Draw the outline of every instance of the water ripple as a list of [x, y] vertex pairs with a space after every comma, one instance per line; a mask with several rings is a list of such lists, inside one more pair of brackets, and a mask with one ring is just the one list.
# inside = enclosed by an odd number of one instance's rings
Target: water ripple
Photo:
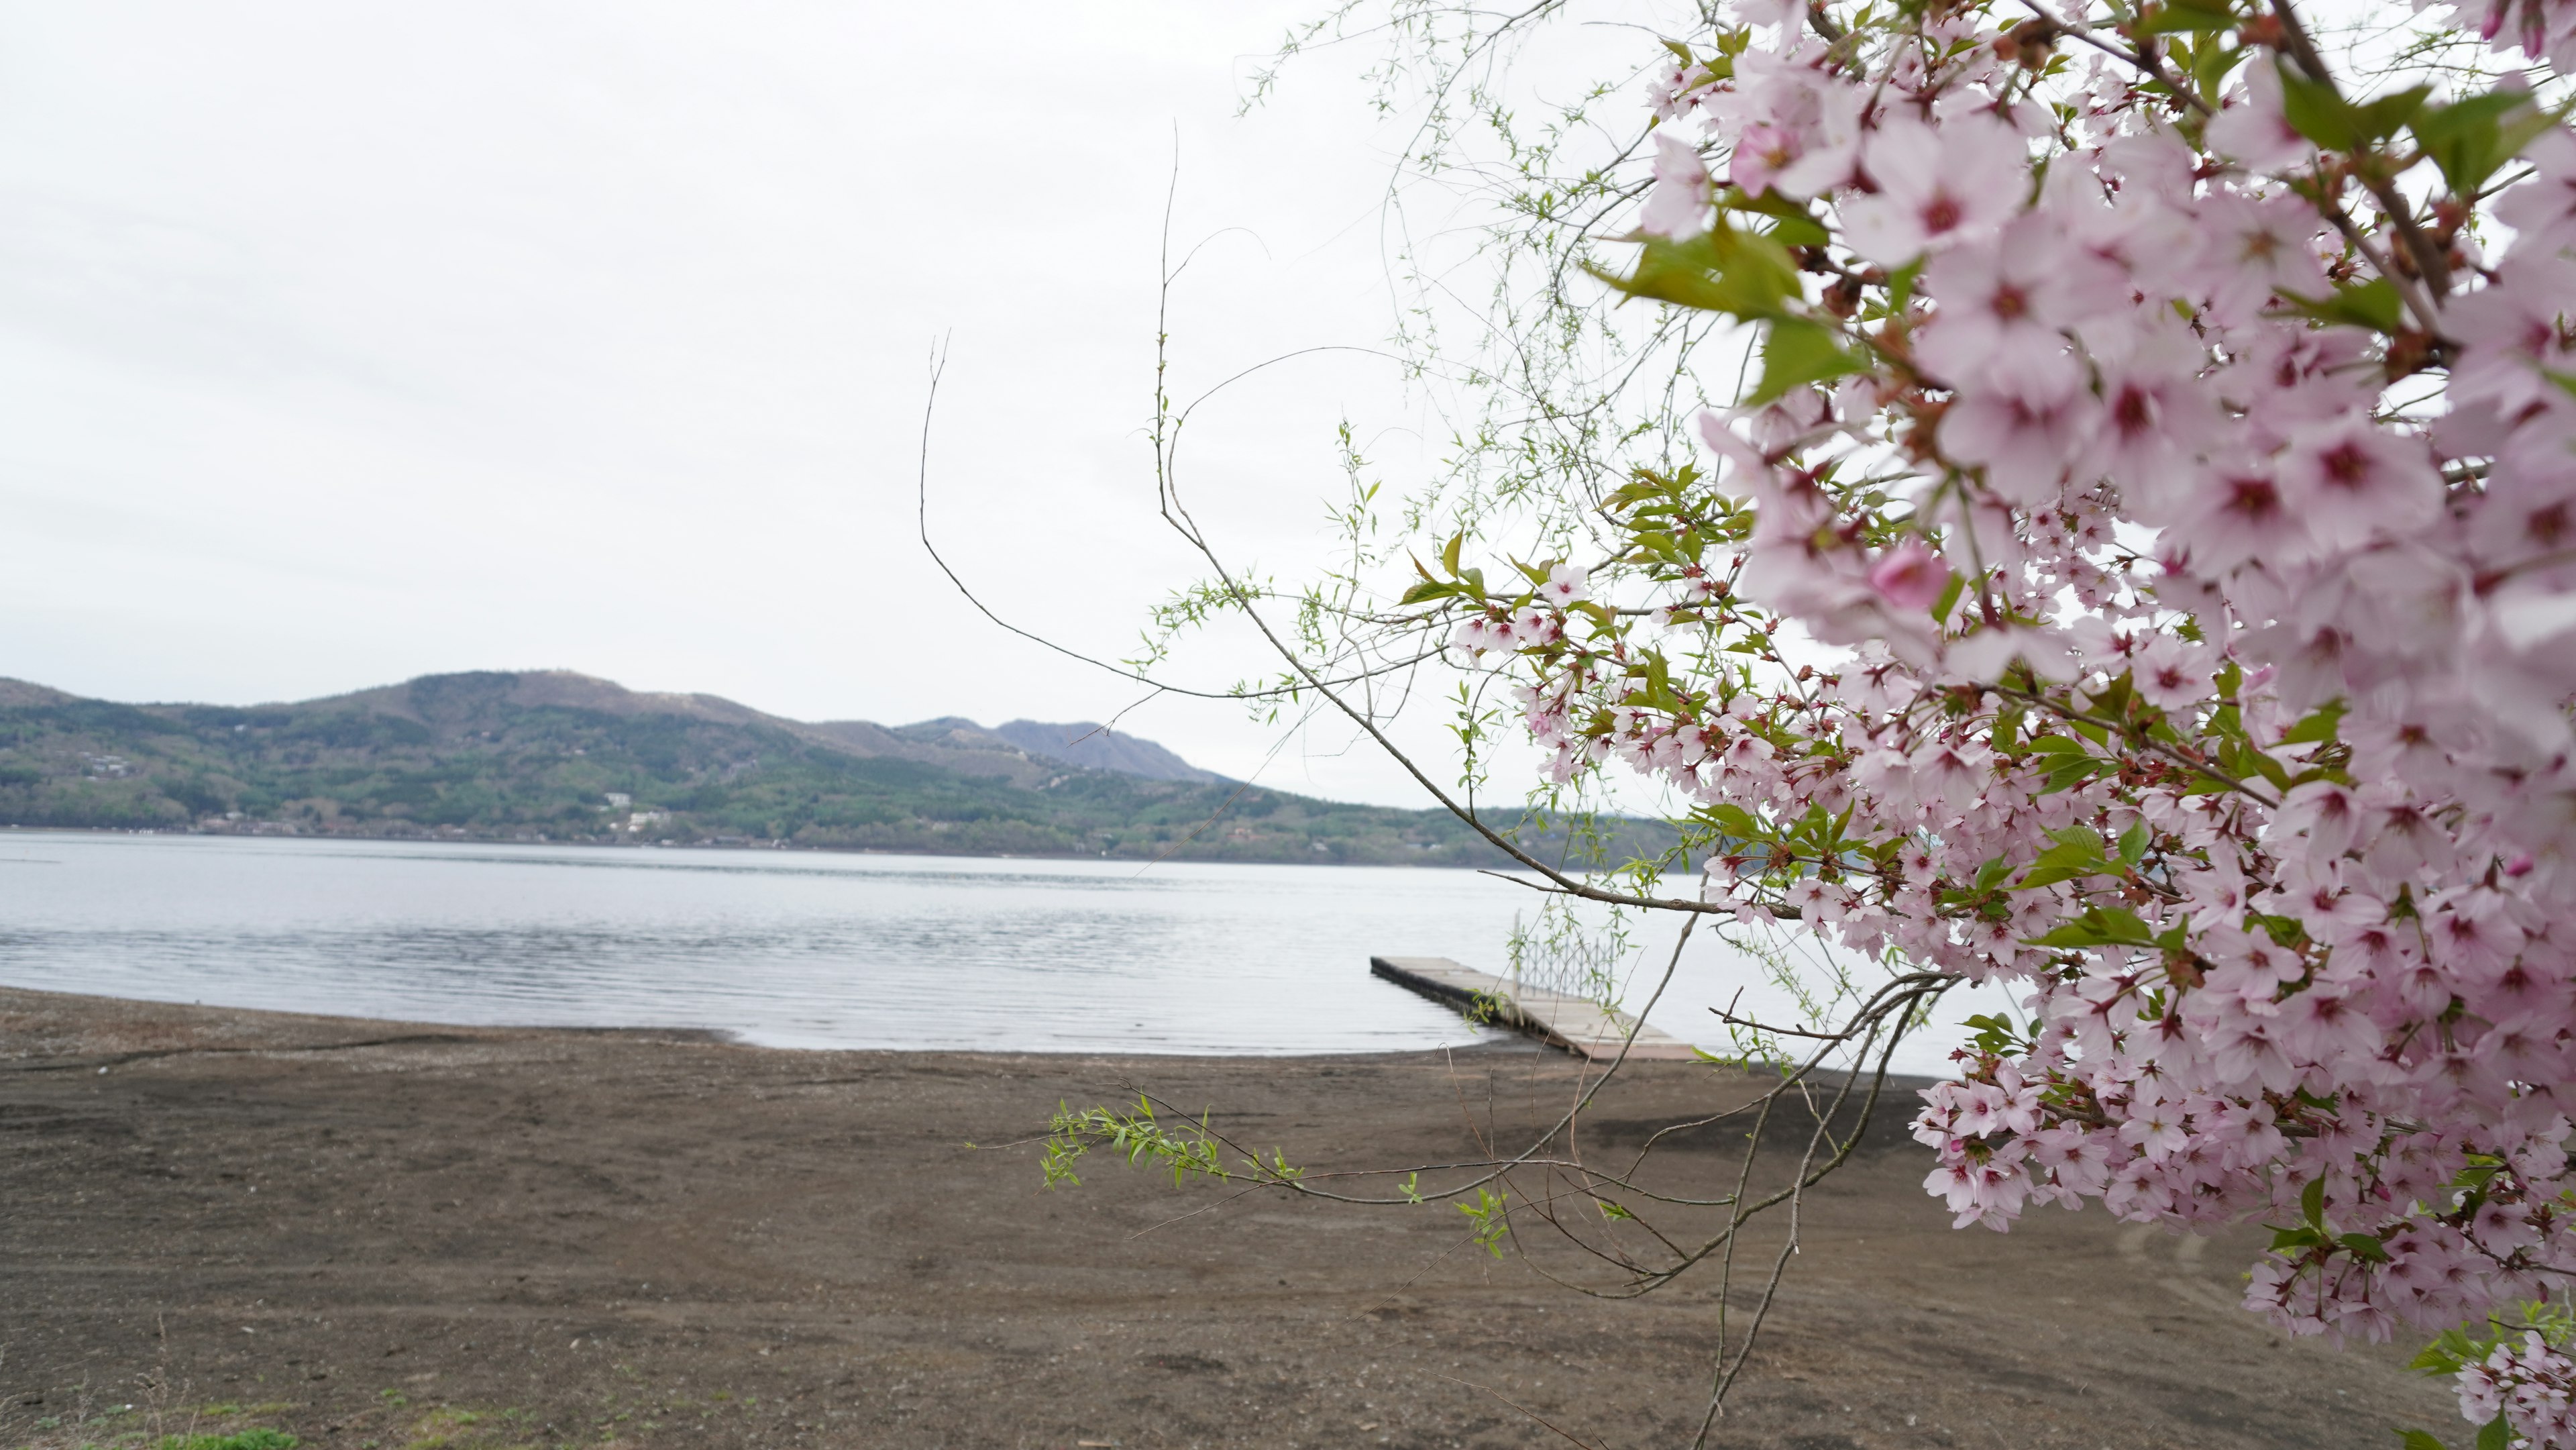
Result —
[[1270, 1053], [1420, 1049], [1476, 1037], [1457, 1017], [1367, 976], [1373, 952], [1493, 958], [1526, 894], [1467, 872], [1393, 869], [1009, 861], [710, 851], [463, 846], [17, 833], [25, 855], [60, 868], [0, 876], [0, 980], [29, 987], [251, 1007], [472, 1024], [707, 1026], [775, 1046]]

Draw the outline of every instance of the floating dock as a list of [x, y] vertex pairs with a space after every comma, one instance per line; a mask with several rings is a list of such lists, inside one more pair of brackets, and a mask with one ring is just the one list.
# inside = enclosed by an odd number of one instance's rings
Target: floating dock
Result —
[[1530, 1034], [1590, 1060], [1616, 1059], [1625, 1043], [1629, 1060], [1689, 1060], [1698, 1055], [1692, 1046], [1624, 1014], [1586, 999], [1525, 987], [1440, 957], [1371, 957], [1372, 974], [1463, 1011]]

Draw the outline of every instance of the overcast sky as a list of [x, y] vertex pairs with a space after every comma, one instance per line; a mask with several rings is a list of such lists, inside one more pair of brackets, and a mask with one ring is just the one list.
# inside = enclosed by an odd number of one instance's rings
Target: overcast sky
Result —
[[[0, 580], [0, 672], [103, 698], [244, 703], [331, 694], [440, 670], [566, 667], [647, 689], [708, 691], [796, 718], [1102, 718], [1136, 694], [971, 618], [914, 538], [914, 477], [930, 345], [951, 340], [931, 456], [931, 525], [994, 607], [1077, 646], [1116, 656], [1132, 643], [1147, 605], [1193, 569], [1154, 519], [1147, 446], [1158, 236], [1177, 138], [1179, 241], [1219, 234], [1174, 297], [1176, 393], [1288, 349], [1382, 341], [1391, 325], [1378, 204], [1401, 131], [1369, 113], [1351, 54], [1305, 63], [1273, 104], [1236, 119], [1247, 76], [1312, 1], [939, 7], [857, 3], [365, 5], [0, 5], [0, 498], [12, 542]], [[1339, 353], [1270, 372], [1208, 413], [1191, 481], [1222, 541], [1291, 576], [1315, 557], [1342, 412], [1400, 469], [1427, 422], [1386, 365]], [[1161, 701], [1127, 722], [1208, 767], [1247, 774], [1277, 740], [1230, 708]], [[1282, 753], [1263, 781], [1341, 797], [1416, 803], [1391, 767], [1323, 739]], [[1183, 660], [1181, 672], [1217, 684], [1258, 661], [1220, 645]]]

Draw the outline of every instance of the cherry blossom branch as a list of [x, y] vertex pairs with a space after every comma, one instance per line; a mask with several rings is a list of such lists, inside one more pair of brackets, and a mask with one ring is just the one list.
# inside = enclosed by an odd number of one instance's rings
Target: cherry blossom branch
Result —
[[[1356, 563], [1282, 621], [1269, 595], [1226, 573], [1157, 451], [1166, 514], [1217, 571], [1213, 605], [1246, 611], [1302, 690], [1385, 746], [1411, 673], [1339, 680], [1448, 631], [1466, 668], [1509, 685], [1551, 783], [1590, 791], [1624, 767], [1671, 798], [1682, 850], [1732, 873], [1721, 902], [1664, 900], [1669, 857], [1609, 879], [1507, 847], [1513, 881], [1550, 897], [1778, 919], [1894, 966], [1895, 983], [1868, 994], [1830, 963], [1803, 968], [1834, 1005], [1783, 1028], [1727, 1007], [1716, 1019], [1794, 1069], [1727, 1118], [1756, 1129], [1744, 1160], [1701, 1201], [1656, 1174], [1657, 1132], [1623, 1173], [1579, 1132], [1459, 1169], [1574, 1245], [1587, 1292], [1632, 1297], [1705, 1265], [1729, 1288], [1750, 1224], [1780, 1207], [1787, 1242], [1755, 1307], [1724, 1303], [1708, 1422], [1746, 1367], [1798, 1235], [1804, 1187], [1855, 1147], [1842, 1128], [1949, 981], [2005, 982], [2029, 1013], [1981, 1018], [1913, 1122], [1955, 1223], [2008, 1229], [2032, 1203], [2101, 1201], [2139, 1222], [2275, 1224], [2246, 1301], [2291, 1334], [2372, 1334], [2498, 1312], [2576, 1272], [2566, 1122], [2544, 1110], [2576, 1071], [2576, 953], [2550, 925], [2576, 913], [2576, 816], [2551, 804], [2576, 798], [2576, 559], [2560, 467], [2576, 443], [2566, 271], [2576, 257], [2576, 140], [2511, 93], [2338, 81], [2289, 3], [2123, 50], [2083, 16], [2034, 28], [1968, 5], [1710, 15], [1714, 44], [1657, 73], [1654, 124], [1603, 136], [1599, 174], [1559, 177], [1556, 137], [1493, 172], [1533, 201], [1477, 235], [1516, 265], [1477, 324], [1477, 361], [1439, 375], [1486, 398], [1416, 522], [1462, 582], [1461, 547], [1538, 565], [1547, 586], [1418, 611], [1379, 604]], [[2576, 49], [2576, 0], [2515, 0], [2451, 42], [2524, 51], [2545, 96]], [[1745, 373], [1687, 463], [1677, 426], [1702, 339], [1746, 333]], [[2516, 1384], [2576, 1385], [2576, 1361], [2552, 1349], [2463, 1376], [2463, 1405], [2484, 1422]], [[1633, 203], [1643, 247], [1610, 291], [1574, 295], [1568, 269]], [[1474, 305], [1455, 275], [1410, 255], [1425, 306]], [[2109, 59], [2083, 68], [2047, 64], [2061, 32]], [[1760, 1139], [1810, 1113], [1802, 1154]], [[2505, 1430], [2555, 1450], [2576, 1437], [2510, 1420]], [[2410, 205], [2412, 168], [2439, 168], [2441, 189]], [[2069, 688], [1998, 656], [2070, 665]], [[1461, 736], [1481, 764], [1483, 714]]]
[[2037, 690], [2027, 689], [1998, 681], [1983, 686], [1999, 695], [2038, 707], [2071, 722], [2093, 725], [2130, 742], [2133, 746], [2155, 754], [2266, 806], [2277, 807], [2281, 802], [2256, 787], [2216, 767], [2196, 753], [2157, 740], [2126, 722], [2111, 720], [2080, 710]]
[[[2371, 194], [2391, 221], [2435, 299], [2449, 291], [2449, 265], [2441, 250], [2417, 226], [2411, 208], [2389, 180], [2368, 164], [2370, 156], [2356, 153], [2353, 175]], [[2294, 58], [2310, 79], [2326, 87], [2339, 103], [2343, 100], [2341, 86], [2315, 46], [2291, 0], [2270, 0], [2274, 14], [2278, 17]], [[2429, 306], [2421, 313], [2428, 331], [2438, 331], [2438, 312]], [[2393, 283], [2399, 279], [2394, 272], [2386, 274]]]

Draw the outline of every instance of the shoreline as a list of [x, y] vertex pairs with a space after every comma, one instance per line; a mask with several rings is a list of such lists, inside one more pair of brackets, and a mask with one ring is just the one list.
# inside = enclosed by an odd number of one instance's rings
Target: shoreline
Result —
[[33, 825], [0, 822], [0, 832], [89, 836], [269, 840], [448, 846], [522, 846], [627, 851], [689, 850], [790, 853], [929, 859], [1133, 863], [1146, 868], [1164, 865], [1296, 866], [1323, 869], [1381, 869], [1486, 872], [1493, 866], [1461, 862], [1320, 860], [1290, 856], [1275, 859], [1063, 853], [894, 850], [884, 848], [802, 845], [783, 841], [750, 843], [574, 840], [464, 835], [450, 836], [345, 832], [215, 831], [193, 828]]
[[[1156, 1096], [1316, 1173], [1476, 1159], [1553, 1121], [1581, 1078], [1574, 1058], [1532, 1049], [1258, 1059], [766, 1049], [642, 1031], [448, 1028], [0, 989], [0, 1223], [0, 1448], [60, 1450], [270, 1425], [319, 1450], [394, 1447], [1011, 1445], [1504, 1447], [1561, 1443], [1529, 1415], [1609, 1443], [1678, 1444], [1695, 1424], [1722, 1307], [1704, 1274], [1636, 1303], [1593, 1300], [1547, 1282], [1541, 1271], [1603, 1283], [1597, 1267], [1526, 1215], [1504, 1258], [1485, 1255], [1450, 1207], [1344, 1208], [1188, 1185], [1093, 1154], [1077, 1187], [1042, 1190], [1034, 1141], [1056, 1108]], [[2405, 1424], [2448, 1430], [2451, 1397], [2387, 1347], [2342, 1353], [2280, 1337], [2233, 1306], [2260, 1230], [2178, 1240], [2087, 1213], [2037, 1213], [2010, 1236], [1950, 1230], [1900, 1123], [1807, 1193], [1799, 1254], [1717, 1442], [1734, 1447], [2346, 1447]], [[1655, 1129], [1735, 1100], [1750, 1080], [1682, 1062], [1629, 1063], [1587, 1111], [1586, 1143], [1623, 1163]], [[1738, 1156], [1722, 1131], [1690, 1131], [1658, 1150], [1667, 1189], [1698, 1194], [1731, 1181]]]
[[[401, 1029], [406, 1037], [488, 1035], [509, 1038], [567, 1035], [720, 1046], [767, 1053], [957, 1057], [1005, 1060], [1129, 1060], [1158, 1063], [1329, 1063], [1355, 1059], [1407, 1059], [1437, 1054], [1544, 1053], [1575, 1061], [1570, 1055], [1521, 1032], [1491, 1027], [1477, 1040], [1438, 1048], [1357, 1048], [1338, 1051], [1218, 1052], [1132, 1047], [1109, 1051], [1093, 1048], [993, 1048], [853, 1046], [802, 1046], [754, 1041], [736, 1029], [679, 1024], [486, 1023], [410, 1017], [392, 1018], [308, 1012], [181, 999], [70, 992], [0, 981], [0, 1004], [13, 997], [57, 1002], [67, 1012], [105, 1015], [131, 1009], [168, 1008], [286, 1023], [339, 1025], [372, 1041]], [[1891, 1074], [1887, 1081], [1929, 1084], [1934, 1079]], [[0, 1038], [0, 1065], [10, 1060], [5, 1038]]]
[[[1475, 1041], [1442, 1047], [1404, 1049], [1358, 1048], [1339, 1051], [1215, 1052], [1132, 1047], [1113, 1052], [1087, 1048], [989, 1048], [849, 1046], [813, 1047], [757, 1042], [732, 1029], [685, 1025], [626, 1024], [618, 1025], [453, 1022], [432, 1018], [376, 1018], [94, 993], [75, 993], [0, 982], [0, 1002], [9, 997], [59, 1001], [69, 1010], [94, 1012], [159, 1007], [315, 1024], [341, 1024], [375, 1042], [389, 1029], [414, 1029], [403, 1036], [424, 1041], [431, 1035], [584, 1036], [720, 1046], [775, 1053], [989, 1058], [1002, 1061], [1132, 1061], [1142, 1064], [1234, 1063], [1331, 1064], [1358, 1060], [1479, 1057], [1496, 1054], [1537, 1054], [1562, 1060], [1570, 1068], [1599, 1068], [1607, 1064], [1586, 1061], [1530, 1032], [1489, 1026]], [[1942, 1080], [1934, 1076], [1890, 1071], [1882, 1078], [1886, 1095], [1906, 1093]], [[1769, 1073], [1783, 1066], [1694, 1062], [1694, 1066], [1716, 1072]], [[1842, 1071], [1820, 1069], [1808, 1079], [1821, 1084], [1840, 1083]], [[1649, 1059], [1640, 1058], [1619, 1068], [1628, 1072]], [[0, 1042], [0, 1065], [9, 1061], [5, 1044]]]
[[[626, 1036], [642, 1040], [687, 1041], [756, 1051], [807, 1055], [832, 1053], [982, 1057], [1019, 1060], [1131, 1059], [1143, 1062], [1328, 1062], [1349, 1059], [1404, 1058], [1440, 1053], [1539, 1052], [1572, 1057], [1532, 1036], [1505, 1027], [1483, 1027], [1473, 1040], [1438, 1047], [1224, 1052], [1136, 1045], [1118, 1047], [990, 1047], [851, 1045], [805, 1045], [757, 1041], [740, 1029], [689, 1024], [610, 1024], [460, 1021], [430, 1017], [381, 1017], [310, 1012], [188, 999], [73, 992], [0, 980], [0, 995], [62, 1000], [68, 1010], [111, 1012], [119, 1009], [164, 1008], [323, 1024], [344, 1024], [351, 1030], [400, 1028], [454, 1034]], [[1929, 1084], [1933, 1078], [1892, 1074], [1887, 1081]]]

